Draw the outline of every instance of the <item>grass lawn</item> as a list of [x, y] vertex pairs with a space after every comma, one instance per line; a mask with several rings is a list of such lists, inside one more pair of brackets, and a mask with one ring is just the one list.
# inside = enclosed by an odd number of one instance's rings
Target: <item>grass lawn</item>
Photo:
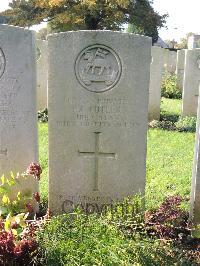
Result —
[[[194, 145], [194, 133], [189, 133], [173, 131], [169, 131], [160, 129], [149, 129], [148, 134], [147, 170], [146, 199], [146, 209], [157, 207], [163, 200], [166, 196], [178, 194], [185, 196], [189, 196], [190, 192], [191, 177]], [[48, 195], [48, 124], [43, 124], [39, 123], [39, 137], [40, 157], [40, 161], [43, 171], [41, 182], [41, 194], [43, 199], [47, 199]], [[181, 100], [175, 100], [162, 98], [161, 107], [161, 113], [165, 113], [167, 115], [180, 115], [181, 107]]]

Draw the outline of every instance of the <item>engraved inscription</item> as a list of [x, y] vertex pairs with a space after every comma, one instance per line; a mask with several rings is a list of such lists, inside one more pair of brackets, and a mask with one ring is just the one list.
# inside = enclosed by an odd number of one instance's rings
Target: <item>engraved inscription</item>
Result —
[[95, 136], [95, 150], [94, 152], [84, 151], [78, 151], [79, 153], [79, 155], [87, 157], [94, 157], [95, 162], [94, 179], [94, 186], [93, 191], [99, 191], [99, 158], [104, 157], [102, 158], [106, 158], [115, 159], [116, 158], [116, 154], [114, 153], [109, 153], [101, 152], [100, 149], [100, 136], [101, 132], [94, 132]]
[[0, 149], [0, 155], [2, 155], [6, 156], [7, 154], [7, 149]]
[[[70, 107], [72, 111], [71, 117], [66, 117], [62, 121], [62, 119], [55, 121], [58, 127], [73, 127], [77, 126], [84, 127], [102, 127], [100, 128], [111, 127], [131, 129], [141, 125], [136, 121], [130, 119], [128, 115], [129, 113], [129, 107], [131, 104], [129, 100], [125, 98], [98, 98], [94, 99], [93, 103], [88, 104], [85, 100], [75, 97], [65, 99], [65, 101]], [[98, 128], [93, 130], [99, 130]]]
[[122, 70], [121, 63], [119, 58], [117, 54], [111, 49], [103, 45], [95, 45], [88, 47], [81, 52], [76, 61], [75, 70], [76, 76], [81, 85], [88, 90], [92, 92], [96, 92], [97, 93], [106, 91], [114, 87], [119, 80]]
[[0, 49], [0, 79], [3, 75], [5, 70], [6, 63], [6, 59], [4, 54], [1, 48]]

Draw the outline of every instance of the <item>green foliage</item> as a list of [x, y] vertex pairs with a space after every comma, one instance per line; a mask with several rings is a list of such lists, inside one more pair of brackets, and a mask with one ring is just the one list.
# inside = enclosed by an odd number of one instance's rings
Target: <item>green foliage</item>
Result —
[[175, 74], [167, 73], [166, 73], [163, 78], [162, 80], [161, 89], [161, 96], [167, 98], [176, 99], [180, 99], [182, 98], [182, 94], [177, 85], [177, 76]]
[[196, 121], [197, 121], [196, 117], [184, 117], [184, 118], [180, 116], [181, 108], [181, 103], [179, 100], [162, 98], [161, 103], [161, 110], [160, 121], [154, 120], [149, 123], [149, 127], [152, 128], [158, 128], [166, 130], [170, 130], [182, 132], [196, 132]]
[[162, 27], [165, 23], [166, 17], [168, 15], [160, 15], [153, 9], [151, 0], [138, 0], [134, 1], [130, 0], [106, 0], [86, 0], [82, 1], [68, 0], [40, 0], [42, 1], [34, 0], [13, 0], [9, 5], [11, 9], [5, 11], [1, 14], [7, 15], [9, 20], [8, 23], [13, 25], [24, 26], [22, 27], [38, 24], [43, 21], [49, 21], [49, 26], [53, 32], [56, 32], [72, 30], [106, 30], [123, 30], [125, 24], [130, 23], [135, 26], [137, 33], [144, 34], [152, 37], [155, 41], [158, 36], [158, 29]]
[[158, 13], [154, 11], [151, 5], [152, 1], [141, 0], [135, 2], [135, 8], [134, 12], [131, 17], [129, 26], [128, 31], [128, 32], [145, 35], [151, 37], [152, 37], [152, 42], [155, 43], [158, 39], [158, 29], [162, 27], [165, 23], [165, 21], [168, 15], [166, 15], [166, 14], [162, 16], [158, 14]]
[[29, 213], [20, 213], [13, 216], [9, 213], [6, 218], [4, 222], [3, 223], [4, 227], [3, 228], [6, 232], [10, 232], [11, 231], [16, 240], [17, 241], [21, 239], [21, 234], [26, 227], [27, 226], [26, 221], [29, 215]]
[[[117, 219], [116, 217], [121, 217], [121, 211], [119, 208], [115, 214], [115, 220], [110, 219], [108, 213], [108, 216], [91, 215], [87, 216], [78, 211], [70, 215], [68, 214], [62, 215], [54, 218], [47, 224], [42, 232], [38, 232], [38, 239], [39, 245], [38, 260], [45, 265], [129, 265], [161, 265], [163, 261], [170, 264], [174, 263], [176, 260], [170, 253], [170, 244], [164, 245], [160, 245], [160, 240], [150, 239], [147, 235], [141, 234], [139, 232], [140, 228], [144, 228], [144, 217], [141, 222], [135, 222], [133, 216], [128, 216], [124, 219]], [[126, 221], [126, 224], [122, 224], [122, 220]], [[128, 208], [132, 209], [131, 204]], [[126, 234], [130, 231], [128, 235]]]
[[190, 132], [196, 132], [196, 124], [197, 120], [196, 117], [186, 117], [182, 118], [180, 117], [178, 121], [175, 124], [177, 130], [181, 132], [185, 132], [183, 131]]
[[[31, 193], [28, 189], [25, 194], [24, 192], [23, 194], [19, 191], [17, 190], [17, 186], [28, 178], [30, 178], [29, 176], [25, 175], [19, 175], [18, 174], [17, 179], [12, 173], [10, 178], [5, 178], [5, 176], [1, 176], [0, 195], [0, 201], [1, 199], [0, 208], [0, 217], [6, 217], [8, 214], [13, 215], [17, 214], [21, 212], [25, 212], [27, 211], [26, 206], [33, 198]], [[16, 196], [13, 196], [14, 192]], [[12, 198], [11, 197], [12, 194]]]

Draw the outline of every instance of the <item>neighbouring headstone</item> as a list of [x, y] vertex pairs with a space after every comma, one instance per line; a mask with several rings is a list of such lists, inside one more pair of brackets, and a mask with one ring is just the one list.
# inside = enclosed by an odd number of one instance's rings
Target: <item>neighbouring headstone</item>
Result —
[[177, 55], [175, 51], [171, 51], [168, 49], [163, 49], [163, 73], [174, 73], [176, 69], [177, 57], [176, 59]]
[[[10, 171], [16, 172], [24, 172], [31, 162], [38, 162], [37, 130], [36, 96], [36, 77], [35, 54], [35, 45], [33, 32], [16, 27], [4, 25], [0, 25], [0, 176], [5, 175], [10, 177]], [[33, 191], [37, 191], [38, 183], [34, 181], [30, 181], [22, 188], [22, 192], [26, 185], [28, 187]]]
[[173, 51], [169, 51], [168, 67], [168, 72], [173, 73], [175, 73], [176, 69], [177, 59], [177, 52]]
[[[200, 225], [200, 96], [199, 99], [198, 109], [197, 116], [197, 120], [196, 135], [195, 144], [194, 159], [193, 164], [192, 183], [191, 193], [190, 202], [190, 220], [194, 222], [195, 226], [198, 225]], [[200, 228], [198, 228], [197, 233], [198, 233], [198, 237], [200, 237]]]
[[176, 69], [177, 81], [177, 85], [181, 92], [183, 89], [183, 82], [184, 76], [185, 60], [185, 56], [186, 50], [184, 49], [177, 51], [177, 64]]
[[53, 213], [66, 212], [72, 210], [74, 206], [79, 205], [87, 212], [102, 211], [104, 207], [129, 195], [139, 192], [144, 193], [145, 182], [146, 138], [148, 115], [148, 94], [151, 53], [151, 38], [131, 34], [107, 31], [80, 31], [56, 34], [49, 37], [49, 78], [48, 82], [49, 90], [49, 207]]
[[168, 49], [163, 49], [162, 47], [163, 59], [163, 75], [168, 71], [167, 67], [168, 63], [169, 51]]
[[200, 75], [200, 49], [195, 49], [193, 50], [188, 50], [186, 51], [185, 60], [184, 83], [183, 81], [183, 96], [182, 111], [182, 115], [183, 117], [188, 116], [196, 116], [197, 112], [198, 100], [199, 93]]
[[194, 35], [189, 36], [188, 39], [188, 49], [190, 50], [198, 48], [200, 48], [200, 35], [192, 34]]
[[46, 108], [47, 106], [47, 90], [48, 70], [48, 57], [47, 50], [48, 46], [47, 41], [43, 40], [37, 40], [36, 44], [37, 46], [36, 50], [37, 68], [37, 110], [42, 110]]
[[163, 54], [162, 50], [164, 49], [154, 46], [153, 46], [151, 50], [151, 54], [152, 58], [150, 72], [150, 78], [149, 97], [149, 112], [148, 110], [149, 116], [149, 120], [159, 120], [160, 116], [160, 111], [161, 91], [161, 84], [162, 76], [163, 58]]

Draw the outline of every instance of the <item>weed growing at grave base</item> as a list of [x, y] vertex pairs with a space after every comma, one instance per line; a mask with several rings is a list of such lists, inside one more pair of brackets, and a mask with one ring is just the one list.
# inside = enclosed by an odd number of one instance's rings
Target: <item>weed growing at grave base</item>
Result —
[[144, 214], [142, 199], [137, 197], [127, 199], [121, 204], [117, 204], [114, 208], [101, 215], [94, 214], [86, 215], [79, 210], [75, 210], [73, 214], [67, 214], [52, 218], [50, 222], [46, 224], [42, 232], [38, 232], [38, 236], [37, 240], [39, 245], [37, 260], [44, 265], [142, 265], [176, 265], [177, 261], [181, 265], [193, 265], [192, 262], [198, 262], [198, 251], [190, 257], [190, 249], [188, 245], [188, 237], [190, 237], [190, 231], [187, 225], [188, 214], [180, 209], [180, 205], [182, 200], [179, 196], [168, 198], [158, 209]]
[[162, 80], [161, 87], [161, 93], [162, 97], [174, 99], [180, 99], [182, 98], [182, 94], [180, 90], [177, 85], [177, 76], [173, 73], [166, 73], [163, 78]]

